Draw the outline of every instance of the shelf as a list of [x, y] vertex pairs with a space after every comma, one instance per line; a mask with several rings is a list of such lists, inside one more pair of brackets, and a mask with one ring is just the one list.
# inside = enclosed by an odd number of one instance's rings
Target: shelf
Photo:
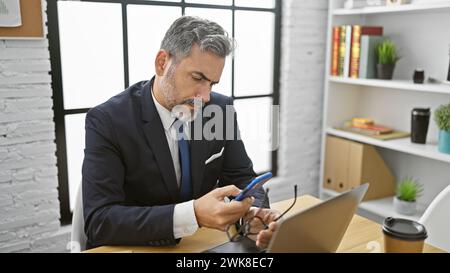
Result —
[[344, 16], [347, 15], [355, 15], [376, 14], [380, 14], [403, 13], [408, 13], [425, 12], [430, 11], [434, 12], [439, 9], [440, 10], [450, 11], [450, 3], [446, 2], [445, 3], [425, 4], [408, 4], [397, 6], [384, 6], [368, 7], [357, 9], [336, 9], [331, 13], [334, 15]]
[[[436, 127], [430, 128], [427, 144], [412, 143], [410, 137], [387, 140], [381, 140], [353, 132], [334, 129], [353, 116], [367, 116], [386, 121], [401, 131], [410, 130], [408, 123], [411, 109], [419, 107], [435, 109], [450, 99], [450, 82], [431, 83], [428, 79], [422, 84], [415, 84], [412, 78], [413, 70], [420, 67], [428, 71], [426, 77], [430, 76], [443, 81], [448, 68], [448, 40], [442, 38], [442, 33], [447, 33], [450, 22], [450, 0], [413, 0], [413, 4], [394, 6], [375, 6], [356, 9], [343, 9], [344, 0], [341, 1], [329, 1], [327, 46], [326, 63], [332, 65], [333, 27], [347, 25], [383, 26], [385, 34], [394, 40], [399, 48], [403, 48], [402, 65], [395, 69], [397, 77], [392, 80], [370, 79], [355, 79], [348, 77], [332, 76], [328, 73], [324, 78], [324, 104], [323, 124], [324, 136], [335, 136], [372, 146], [378, 149], [396, 179], [402, 176], [416, 177], [424, 182], [424, 197], [419, 200], [418, 211], [415, 215], [409, 216], [396, 213], [393, 204], [393, 197], [389, 197], [360, 202], [358, 210], [361, 214], [379, 222], [386, 217], [392, 217], [419, 220], [423, 214], [433, 194], [446, 184], [448, 185], [450, 155], [438, 151]], [[323, 178], [326, 170], [331, 169], [325, 164], [332, 164], [330, 155], [327, 161], [327, 138], [323, 138], [321, 147], [320, 178], [319, 187], [322, 197], [332, 197], [340, 193], [323, 188]]]
[[368, 144], [401, 152], [445, 162], [450, 163], [450, 155], [445, 154], [439, 152], [436, 144], [431, 143], [423, 144], [419, 144], [411, 143], [410, 138], [405, 138], [389, 140], [382, 141], [365, 136], [349, 132], [347, 132], [331, 128], [326, 129], [326, 133], [332, 135], [356, 141], [363, 143]]
[[429, 83], [419, 84], [415, 84], [411, 81], [405, 80], [389, 80], [367, 79], [357, 79], [342, 77], [330, 76], [328, 81], [332, 82], [346, 84], [366, 86], [395, 89], [408, 90], [422, 92], [424, 92], [450, 94], [450, 84], [435, 84]]
[[[363, 209], [369, 212], [380, 216], [384, 218], [391, 217], [409, 219], [417, 221], [419, 220], [424, 212], [423, 208], [418, 207], [417, 213], [414, 215], [406, 215], [400, 214], [394, 211], [393, 202], [393, 197], [385, 197], [387, 198], [377, 199], [362, 202], [359, 206], [360, 209]], [[328, 189], [322, 188], [322, 192], [326, 195], [332, 197], [336, 196], [340, 193]]]

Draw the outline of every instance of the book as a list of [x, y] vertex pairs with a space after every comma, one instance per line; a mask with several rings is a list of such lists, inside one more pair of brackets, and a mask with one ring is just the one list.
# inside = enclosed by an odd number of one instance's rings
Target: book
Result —
[[345, 25], [344, 25], [340, 27], [340, 30], [339, 53], [338, 72], [338, 76], [343, 76], [344, 74], [345, 52], [346, 54], [346, 33], [347, 33], [346, 29], [347, 29]]
[[361, 38], [361, 45], [359, 65], [359, 78], [368, 79], [372, 79], [376, 78], [376, 66], [377, 62], [376, 57], [376, 46], [384, 40], [384, 36], [380, 36], [362, 35]]
[[383, 134], [390, 133], [394, 130], [392, 128], [381, 125], [373, 124], [375, 125], [367, 125], [363, 126], [357, 125], [350, 126], [350, 129], [355, 129], [353, 130], [357, 131], [368, 134], [378, 135]]
[[353, 121], [349, 121], [345, 122], [343, 128], [345, 128], [349, 131], [358, 133], [366, 135], [379, 135], [391, 133], [393, 132], [393, 129], [387, 126], [376, 124], [370, 122], [364, 123], [356, 123], [352, 120]]
[[383, 34], [383, 27], [379, 26], [368, 26], [354, 25], [352, 27], [351, 50], [350, 64], [349, 71], [349, 76], [352, 78], [359, 78], [359, 68], [361, 48], [361, 35], [375, 35], [379, 36]]
[[409, 137], [410, 135], [410, 133], [401, 131], [394, 130], [393, 132], [385, 134], [381, 134], [377, 135], [361, 133], [362, 132], [357, 132], [345, 126], [339, 126], [337, 127], [333, 127], [336, 129], [361, 135], [369, 137], [375, 139], [383, 141], [401, 138]]
[[340, 27], [338, 26], [334, 26], [336, 27], [333, 27], [332, 48], [331, 75], [334, 76], [338, 76], [339, 74], [339, 56], [340, 36]]
[[374, 120], [370, 118], [353, 118], [352, 121], [352, 125], [356, 126], [359, 125], [372, 125], [374, 124]]
[[350, 70], [350, 75], [348, 75], [352, 78], [358, 78], [359, 68], [360, 48], [361, 27], [360, 25], [354, 25], [352, 28], [352, 36], [351, 49]]
[[352, 30], [352, 26], [350, 25], [348, 25], [344, 27], [346, 27], [345, 42], [345, 48], [344, 63], [343, 76], [345, 77], [349, 77], [350, 73], [350, 66], [351, 50], [351, 46]]

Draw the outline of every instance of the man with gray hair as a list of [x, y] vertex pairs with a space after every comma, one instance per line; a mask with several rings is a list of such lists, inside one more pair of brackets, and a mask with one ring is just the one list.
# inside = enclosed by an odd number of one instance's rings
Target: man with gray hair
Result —
[[[155, 75], [151, 80], [137, 83], [102, 104], [91, 109], [86, 116], [86, 143], [82, 174], [83, 205], [88, 248], [103, 245], [146, 245], [155, 246], [176, 244], [182, 237], [190, 236], [200, 227], [225, 230], [243, 217], [250, 219], [262, 219], [266, 225], [262, 225], [260, 221], [250, 221], [257, 246], [263, 247], [267, 245], [276, 226], [273, 221], [280, 214], [269, 209], [262, 188], [253, 196], [240, 201], [225, 202], [228, 197], [236, 196], [256, 175], [243, 143], [240, 139], [235, 115], [221, 115], [222, 134], [236, 136], [231, 139], [220, 136], [212, 140], [206, 140], [202, 131], [195, 130], [196, 124], [203, 128], [210, 118], [202, 115], [205, 108], [213, 106], [224, 111], [233, 104], [231, 98], [212, 92], [212, 86], [219, 82], [227, 55], [233, 51], [234, 42], [217, 23], [195, 17], [183, 16], [176, 20], [167, 31], [155, 59]], [[266, 208], [258, 210], [259, 205]]]

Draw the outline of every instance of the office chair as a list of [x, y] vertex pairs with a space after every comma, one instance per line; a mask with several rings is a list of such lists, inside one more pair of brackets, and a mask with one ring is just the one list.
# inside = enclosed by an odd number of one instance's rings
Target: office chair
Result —
[[426, 242], [432, 245], [440, 248], [450, 253], [450, 238], [449, 234], [450, 226], [450, 219], [449, 215], [450, 203], [450, 185], [438, 194], [428, 207], [423, 215], [419, 221], [421, 223], [426, 227], [428, 235]]
[[86, 249], [86, 244], [87, 238], [84, 231], [84, 219], [83, 210], [82, 187], [82, 182], [80, 182], [76, 195], [75, 206], [73, 212], [72, 223], [71, 242], [69, 243], [70, 247], [71, 253], [75, 253], [83, 251]]

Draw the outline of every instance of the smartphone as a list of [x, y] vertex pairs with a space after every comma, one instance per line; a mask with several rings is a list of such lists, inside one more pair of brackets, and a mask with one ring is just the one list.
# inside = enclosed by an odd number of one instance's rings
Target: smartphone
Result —
[[248, 197], [253, 196], [254, 192], [259, 188], [273, 176], [271, 172], [267, 172], [253, 179], [253, 181], [249, 184], [247, 186], [239, 195], [234, 198], [234, 200], [238, 201], [242, 201], [244, 199]]

